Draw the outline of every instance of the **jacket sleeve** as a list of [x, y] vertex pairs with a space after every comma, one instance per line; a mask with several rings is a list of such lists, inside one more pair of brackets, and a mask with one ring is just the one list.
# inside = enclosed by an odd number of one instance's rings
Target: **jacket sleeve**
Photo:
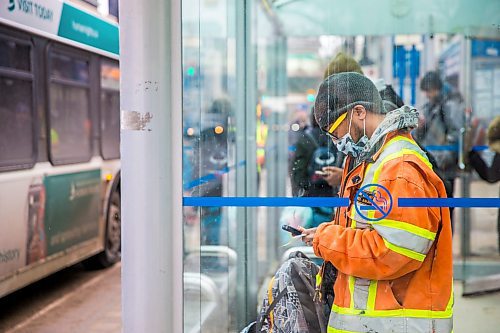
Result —
[[472, 150], [469, 154], [469, 160], [471, 165], [477, 172], [480, 177], [484, 180], [490, 183], [494, 183], [500, 180], [500, 154], [498, 153], [495, 154], [492, 166], [488, 167], [478, 152]]
[[370, 227], [363, 229], [356, 229], [332, 223], [325, 223], [319, 226], [315, 234], [313, 245], [316, 254], [326, 260], [331, 262], [340, 271], [346, 274], [363, 278], [380, 280], [398, 278], [420, 267], [433, 243], [440, 223], [440, 210], [432, 208], [401, 208], [397, 206], [397, 198], [402, 197], [437, 197], [437, 193], [434, 187], [424, 180], [423, 176], [412, 167], [411, 163], [399, 163], [395, 162], [385, 174], [390, 174], [393, 169], [398, 169], [395, 177], [380, 178], [379, 183], [388, 189], [392, 196], [394, 206], [387, 217], [379, 221], [370, 223]]

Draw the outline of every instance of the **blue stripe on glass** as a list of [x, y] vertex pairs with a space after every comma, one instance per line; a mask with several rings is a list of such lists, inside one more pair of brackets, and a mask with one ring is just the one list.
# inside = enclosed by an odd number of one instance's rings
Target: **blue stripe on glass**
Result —
[[[206, 207], [223, 207], [227, 206], [242, 207], [284, 207], [288, 206], [307, 207], [346, 207], [350, 204], [347, 198], [306, 197], [231, 197], [183, 197], [183, 206]], [[500, 198], [398, 198], [398, 207], [451, 207], [482, 208], [495, 208], [500, 207]], [[375, 208], [368, 206], [362, 206], [360, 210], [372, 210]]]
[[474, 151], [483, 151], [488, 149], [489, 147], [485, 145], [481, 146], [473, 146], [472, 149]]
[[[458, 146], [456, 145], [427, 145], [429, 146], [425, 146], [425, 149], [429, 151], [458, 151]], [[476, 146], [473, 146], [472, 149], [474, 151], [483, 151], [488, 149], [488, 146], [484, 145], [480, 145]]]
[[310, 197], [258, 197], [257, 197], [183, 197], [183, 206], [208, 207], [223, 207], [227, 206], [240, 207], [284, 207], [288, 206], [305, 207], [347, 207], [350, 202], [347, 198]]
[[429, 146], [425, 146], [425, 149], [429, 151], [458, 151], [458, 146], [456, 145], [427, 145]]
[[401, 207], [453, 207], [476, 208], [491, 208], [500, 207], [500, 198], [398, 198], [398, 206]]

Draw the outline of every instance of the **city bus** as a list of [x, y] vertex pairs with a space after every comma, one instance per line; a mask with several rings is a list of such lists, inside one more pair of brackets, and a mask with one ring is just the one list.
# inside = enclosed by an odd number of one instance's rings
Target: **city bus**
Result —
[[57, 271], [81, 261], [93, 267], [107, 267], [120, 260], [121, 250], [119, 133], [120, 129], [119, 100], [118, 25], [77, 4], [57, 0], [19, 1], [0, 1], [0, 297], [12, 292]]

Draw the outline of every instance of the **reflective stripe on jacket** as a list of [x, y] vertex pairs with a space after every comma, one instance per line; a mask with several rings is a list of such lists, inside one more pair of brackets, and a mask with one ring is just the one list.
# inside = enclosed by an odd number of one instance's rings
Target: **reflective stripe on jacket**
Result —
[[[433, 171], [425, 153], [417, 145], [410, 134], [394, 132], [387, 136], [382, 147], [369, 162], [364, 162], [349, 172], [345, 169], [340, 196], [350, 198], [350, 206], [338, 209], [334, 222], [322, 224], [317, 228], [313, 243], [315, 253], [326, 260], [332, 262], [339, 272], [334, 288], [335, 296], [329, 323], [329, 332], [398, 332], [418, 333], [423, 332], [448, 333], [452, 331], [453, 282], [452, 277], [452, 239], [449, 208], [398, 208], [398, 198], [429, 198], [446, 197], [444, 185]], [[378, 221], [368, 220], [384, 216], [375, 209], [365, 214], [366, 218], [357, 213], [353, 203], [358, 189], [366, 184], [379, 184], [388, 189], [393, 198], [393, 208], [386, 217]]]

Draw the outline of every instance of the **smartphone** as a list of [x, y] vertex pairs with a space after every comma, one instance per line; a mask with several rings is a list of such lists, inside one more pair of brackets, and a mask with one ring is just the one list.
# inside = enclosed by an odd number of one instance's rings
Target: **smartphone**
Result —
[[295, 228], [288, 225], [282, 225], [282, 229], [291, 233], [293, 236], [297, 236], [302, 234], [302, 232]]
[[316, 170], [315, 173], [316, 174], [321, 176], [325, 176], [329, 174], [328, 173], [324, 171], [320, 170]]

